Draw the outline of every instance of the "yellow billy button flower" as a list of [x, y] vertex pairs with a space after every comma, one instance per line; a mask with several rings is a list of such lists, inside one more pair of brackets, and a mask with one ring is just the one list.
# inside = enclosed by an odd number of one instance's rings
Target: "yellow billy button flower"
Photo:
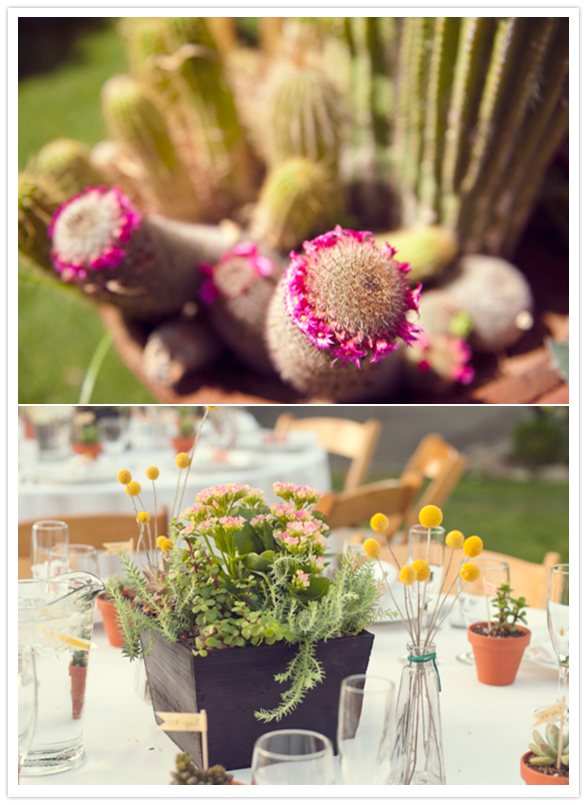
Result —
[[140, 512], [136, 518], [138, 523], [143, 524], [148, 524], [150, 521], [150, 515], [146, 512]]
[[464, 552], [468, 557], [473, 558], [478, 556], [482, 552], [483, 548], [483, 543], [480, 537], [476, 536], [472, 536], [467, 538], [464, 542], [463, 547]]
[[475, 563], [469, 562], [462, 565], [460, 572], [461, 578], [466, 582], [473, 582], [477, 580], [480, 573], [480, 569]]
[[207, 405], [204, 407], [208, 410], [214, 410], [218, 407], [215, 405]]
[[371, 529], [376, 532], [382, 532], [386, 530], [389, 525], [389, 520], [383, 513], [377, 513], [371, 518], [370, 523]]
[[177, 467], [181, 469], [189, 467], [190, 462], [190, 458], [187, 453], [183, 452], [178, 454], [175, 459]]
[[419, 515], [420, 524], [427, 528], [432, 528], [438, 526], [442, 523], [443, 517], [441, 509], [433, 505], [429, 505], [422, 508]]
[[160, 473], [159, 469], [155, 466], [151, 466], [147, 468], [146, 472], [146, 476], [150, 481], [154, 481], [158, 479]]
[[417, 581], [420, 582], [426, 581], [430, 576], [430, 568], [428, 563], [424, 560], [417, 560], [413, 562], [412, 566], [415, 572]]
[[381, 547], [379, 543], [376, 539], [370, 538], [364, 542], [363, 547], [366, 554], [373, 559], [377, 559], [380, 555]]
[[142, 489], [140, 484], [136, 481], [130, 481], [127, 485], [126, 490], [127, 494], [134, 497], [140, 494]]
[[165, 536], [158, 536], [156, 543], [157, 547], [166, 553], [170, 551], [173, 546], [173, 541], [169, 538]]
[[131, 482], [132, 478], [131, 472], [123, 468], [118, 474], [117, 478], [120, 483], [124, 485], [128, 485]]
[[405, 565], [401, 570], [399, 574], [399, 581], [403, 584], [407, 586], [413, 584], [416, 580], [416, 572], [413, 566], [409, 565]]
[[445, 540], [446, 544], [450, 549], [455, 550], [460, 549], [463, 545], [465, 539], [463, 533], [457, 530], [451, 530], [447, 535]]

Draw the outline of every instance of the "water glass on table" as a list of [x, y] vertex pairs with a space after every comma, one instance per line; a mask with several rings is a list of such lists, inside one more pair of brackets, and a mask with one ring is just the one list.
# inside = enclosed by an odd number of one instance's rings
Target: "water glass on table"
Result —
[[20, 777], [20, 771], [33, 741], [35, 729], [37, 712], [37, 684], [34, 652], [30, 646], [20, 646], [18, 652], [18, 771]]
[[[507, 562], [491, 558], [476, 558], [475, 561], [480, 571], [477, 581], [467, 583], [464, 591], [459, 595], [460, 612], [464, 622], [463, 626], [466, 628], [475, 622], [491, 620], [498, 614], [496, 608], [491, 604], [491, 600], [494, 596], [486, 593], [487, 585], [497, 589], [504, 584], [509, 584], [509, 566]], [[457, 655], [457, 660], [468, 665], [476, 664], [471, 650], [462, 652]]]
[[340, 759], [343, 785], [384, 785], [389, 783], [395, 730], [394, 713], [395, 686], [389, 679], [361, 674], [350, 676], [343, 680], [341, 686], [337, 740]]
[[99, 576], [98, 556], [95, 548], [91, 546], [82, 544], [71, 544], [67, 546], [58, 545], [51, 549], [49, 553], [49, 576], [51, 577], [60, 575], [72, 571], [83, 571], [94, 575]]
[[[430, 528], [421, 525], [411, 526], [409, 532], [407, 554], [407, 563], [412, 565], [415, 560], [422, 560], [427, 562], [430, 568], [430, 576], [424, 587], [423, 593], [426, 597], [426, 615], [428, 616], [438, 601], [442, 585], [444, 567], [445, 545], [445, 529], [439, 526]], [[415, 595], [421, 585], [417, 584], [409, 588], [409, 595]]]
[[317, 732], [291, 729], [268, 732], [257, 740], [253, 751], [252, 768], [252, 785], [335, 785], [333, 748], [329, 739]]
[[64, 521], [48, 520], [34, 522], [32, 527], [31, 546], [31, 562], [33, 579], [43, 579], [49, 577], [49, 555], [52, 548], [59, 547], [62, 556], [67, 557], [69, 542], [69, 533], [68, 526]]

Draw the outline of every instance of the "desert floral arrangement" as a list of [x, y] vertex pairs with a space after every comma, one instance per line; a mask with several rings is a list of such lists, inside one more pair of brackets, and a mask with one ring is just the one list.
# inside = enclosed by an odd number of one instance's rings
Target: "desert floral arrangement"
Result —
[[[169, 535], [152, 535], [149, 514], [136, 508], [142, 543], [147, 549], [147, 565], [142, 568], [123, 556], [128, 585], [134, 592], [133, 600], [123, 596], [114, 584], [109, 590], [119, 613], [126, 655], [133, 659], [149, 652], [148, 634], [157, 634], [171, 642], [181, 641], [203, 658], [211, 651], [284, 642], [297, 645], [297, 654], [277, 680], [291, 683], [279, 706], [272, 711], [259, 710], [256, 717], [268, 721], [286, 716], [324, 676], [323, 668], [314, 655], [317, 642], [345, 635], [356, 635], [374, 620], [381, 588], [375, 579], [372, 562], [359, 565], [344, 557], [331, 580], [323, 575], [328, 528], [324, 515], [311, 509], [321, 496], [317, 490], [288, 483], [275, 483], [272, 490], [281, 501], [267, 505], [262, 491], [236, 482], [200, 491], [193, 504], [182, 510], [179, 492], [182, 469], [189, 470], [192, 457], [180, 453], [175, 460], [180, 470], [176, 498], [177, 514], [172, 519]], [[140, 500], [141, 487], [125, 469], [118, 474], [131, 498]], [[150, 466], [146, 476], [155, 481], [159, 470]], [[183, 479], [183, 489], [187, 481], [187, 471]]]
[[[429, 562], [423, 559], [418, 559], [411, 563], [401, 566], [390, 545], [390, 552], [399, 571], [399, 581], [404, 585], [405, 617], [399, 611], [412, 643], [424, 649], [428, 648], [433, 641], [436, 634], [460, 595], [466, 582], [474, 582], [479, 578], [480, 569], [474, 562], [464, 562], [456, 571], [454, 578], [443, 597], [440, 593], [449, 577], [454, 552], [462, 548], [467, 558], [475, 558], [483, 551], [483, 542], [479, 536], [466, 537], [459, 530], [452, 530], [446, 536], [445, 543], [451, 552], [441, 583], [438, 596], [429, 620], [427, 628], [424, 628], [424, 616], [426, 608], [426, 589], [431, 573]], [[435, 506], [426, 506], [420, 511], [419, 520], [421, 525], [428, 529], [428, 535], [426, 555], [430, 553], [431, 530], [441, 525], [443, 518], [442, 510]], [[375, 538], [365, 540], [364, 549], [368, 556], [379, 561], [381, 545]], [[388, 518], [379, 512], [371, 518], [371, 528], [376, 532], [384, 532], [388, 525]], [[457, 590], [448, 609], [443, 613], [443, 606], [456, 584]], [[407, 589], [417, 583], [416, 595], [412, 596]], [[389, 584], [385, 578], [389, 593], [396, 607], [398, 607]]]

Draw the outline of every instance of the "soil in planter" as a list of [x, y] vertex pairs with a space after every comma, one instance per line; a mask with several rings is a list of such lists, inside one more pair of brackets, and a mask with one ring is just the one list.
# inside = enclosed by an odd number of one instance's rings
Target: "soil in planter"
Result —
[[542, 774], [546, 776], [554, 776], [564, 778], [569, 778], [569, 769], [561, 765], [560, 770], [557, 770], [555, 766], [543, 767], [537, 767], [532, 765], [527, 758], [524, 762], [527, 767], [533, 771]]
[[487, 625], [481, 626], [471, 627], [471, 631], [478, 634], [488, 637], [505, 638], [512, 638], [523, 637], [526, 633], [518, 629], [515, 630], [509, 634], [505, 635], [496, 635], [490, 634]]

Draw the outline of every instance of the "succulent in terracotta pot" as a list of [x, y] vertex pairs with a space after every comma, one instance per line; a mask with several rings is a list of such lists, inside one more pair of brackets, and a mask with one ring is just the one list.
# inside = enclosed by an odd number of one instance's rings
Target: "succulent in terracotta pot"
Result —
[[569, 732], [563, 728], [562, 733], [559, 726], [553, 723], [549, 723], [546, 728], [544, 740], [538, 729], [533, 731], [533, 742], [529, 744], [530, 751], [523, 755], [521, 761], [521, 775], [527, 785], [569, 785]]

